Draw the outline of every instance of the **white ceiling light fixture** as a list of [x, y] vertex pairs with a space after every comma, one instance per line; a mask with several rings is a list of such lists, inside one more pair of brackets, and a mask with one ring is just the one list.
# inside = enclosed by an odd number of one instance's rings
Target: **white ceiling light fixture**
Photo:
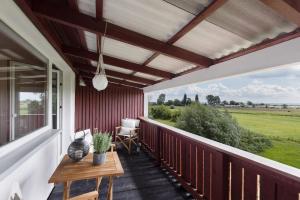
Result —
[[100, 49], [99, 52], [99, 58], [97, 66], [97, 69], [94, 77], [92, 80], [93, 86], [96, 90], [100, 91], [106, 89], [107, 85], [108, 85], [108, 81], [106, 76], [103, 61], [103, 49], [105, 38], [107, 26], [107, 22], [106, 21], [105, 28], [105, 29], [103, 37], [101, 37], [101, 39], [102, 41], [100, 45], [100, 41], [99, 39], [98, 45]]

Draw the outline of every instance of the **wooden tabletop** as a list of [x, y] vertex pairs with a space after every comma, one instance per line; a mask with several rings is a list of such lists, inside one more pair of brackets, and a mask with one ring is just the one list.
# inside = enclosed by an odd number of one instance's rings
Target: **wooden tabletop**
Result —
[[105, 176], [119, 176], [125, 174], [121, 164], [117, 152], [107, 152], [107, 157], [105, 163], [101, 165], [95, 166], [92, 163], [93, 159], [93, 155], [94, 154], [90, 153], [84, 158], [81, 161], [77, 162], [72, 161], [66, 154], [63, 159], [51, 177], [48, 182], [51, 183], [57, 183], [77, 180], [90, 179]]

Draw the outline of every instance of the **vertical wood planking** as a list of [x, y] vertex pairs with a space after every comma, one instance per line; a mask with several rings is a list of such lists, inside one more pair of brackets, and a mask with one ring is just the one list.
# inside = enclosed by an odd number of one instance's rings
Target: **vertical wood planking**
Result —
[[211, 169], [212, 171], [211, 166], [211, 153], [207, 150], [205, 148], [204, 153], [204, 197], [207, 199], [211, 199]]
[[197, 152], [196, 148], [196, 144], [192, 144], [191, 147], [191, 173], [190, 173], [191, 175], [190, 180], [192, 188], [196, 189], [196, 184], [197, 180], [196, 173], [196, 152], [197, 154], [196, 150]]
[[277, 190], [277, 186], [273, 178], [271, 178], [267, 176], [261, 176], [261, 184], [260, 182], [261, 188], [261, 200], [276, 199]]
[[99, 92], [88, 86], [84, 87], [76, 86], [75, 105], [76, 109], [75, 114], [75, 130], [93, 129], [96, 128], [101, 131], [105, 131], [114, 132], [115, 127], [120, 125], [122, 118], [137, 118], [142, 115], [144, 110], [143, 91], [138, 89], [133, 88], [113, 86], [111, 84], [106, 90]]
[[232, 200], [240, 200], [242, 197], [242, 167], [238, 161], [233, 160], [232, 163], [232, 184], [231, 182], [232, 188], [231, 192], [232, 196]]
[[255, 172], [254, 173], [250, 167], [246, 167], [244, 171], [244, 200], [249, 200], [256, 199], [257, 181], [257, 174]]
[[204, 158], [204, 152], [200, 145], [197, 145], [197, 153], [196, 157], [197, 171], [197, 190], [199, 194], [203, 194], [204, 192], [204, 161], [203, 156]]

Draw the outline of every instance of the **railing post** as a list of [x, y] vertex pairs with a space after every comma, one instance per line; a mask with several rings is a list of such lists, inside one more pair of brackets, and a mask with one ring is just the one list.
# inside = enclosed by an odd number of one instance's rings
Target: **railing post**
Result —
[[157, 160], [160, 166], [161, 162], [161, 158], [160, 154], [161, 144], [160, 138], [161, 132], [161, 127], [157, 126], [155, 127], [157, 127], [156, 130], [157, 128], [156, 133], [156, 142], [155, 140], [156, 144], [156, 147], [155, 152], [156, 150], [155, 154], [157, 158]]
[[229, 198], [229, 161], [228, 157], [224, 154], [220, 152], [214, 152], [213, 154], [212, 167], [212, 190], [211, 192], [212, 196], [211, 200], [228, 200]]

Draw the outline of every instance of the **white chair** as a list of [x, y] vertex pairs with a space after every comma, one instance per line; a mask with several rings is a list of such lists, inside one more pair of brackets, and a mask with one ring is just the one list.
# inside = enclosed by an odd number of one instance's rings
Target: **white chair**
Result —
[[130, 119], [126, 118], [128, 119], [122, 119], [121, 124], [121, 126], [117, 127], [116, 128], [116, 142], [120, 141], [127, 150], [130, 155], [131, 153], [131, 151], [132, 143], [136, 145], [137, 145], [139, 129], [139, 126], [140, 120], [134, 119]]

